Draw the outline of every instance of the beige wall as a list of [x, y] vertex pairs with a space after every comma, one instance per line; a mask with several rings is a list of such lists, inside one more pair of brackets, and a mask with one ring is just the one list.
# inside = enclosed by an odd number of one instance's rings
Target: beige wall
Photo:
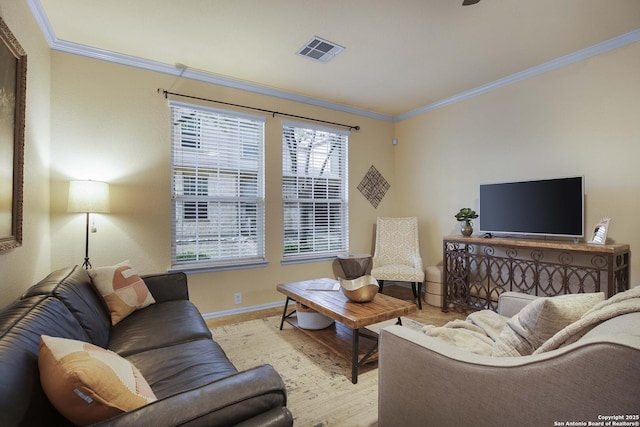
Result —
[[[391, 215], [395, 211], [393, 172], [393, 123], [361, 117], [228, 88], [179, 79], [161, 74], [62, 53], [53, 53], [52, 58], [52, 147], [51, 185], [52, 268], [81, 263], [84, 256], [84, 218], [82, 214], [70, 214], [65, 211], [69, 179], [90, 179], [111, 182], [111, 214], [95, 216], [98, 233], [90, 235], [90, 255], [93, 266], [106, 265], [128, 259], [143, 273], [162, 272], [170, 267], [170, 129], [168, 101], [156, 92], [158, 88], [213, 99], [342, 123], [361, 126], [361, 130], [352, 132], [349, 142], [350, 218], [350, 247], [352, 252], [369, 252], [376, 215]], [[283, 297], [274, 290], [277, 283], [334, 275], [332, 261], [281, 266], [282, 236], [281, 181], [281, 117], [268, 115], [266, 125], [266, 251], [268, 266], [263, 268], [194, 274], [189, 277], [191, 297], [200, 310], [205, 313], [283, 302]], [[391, 190], [376, 210], [359, 192], [356, 187], [372, 164], [391, 182]], [[242, 292], [243, 305], [235, 305], [233, 295]]]
[[25, 135], [24, 194], [23, 243], [21, 247], [0, 253], [0, 269], [2, 280], [0, 287], [0, 307], [4, 306], [20, 295], [27, 286], [36, 282], [49, 272], [50, 266], [49, 191], [48, 182], [49, 178], [50, 98], [50, 50], [25, 2], [9, 0], [0, 0], [0, 15], [27, 54], [27, 90]]
[[[587, 230], [603, 216], [612, 217], [609, 237], [612, 241], [630, 244], [632, 252], [640, 247], [640, 230], [636, 216], [640, 206], [640, 81], [640, 42], [632, 44], [431, 112], [397, 123], [395, 132], [399, 141], [395, 154], [396, 184], [401, 191], [396, 195], [404, 213], [417, 214], [420, 219], [422, 251], [427, 265], [442, 262], [441, 236], [459, 232], [453, 215], [462, 207], [477, 208], [479, 183], [584, 175], [585, 181]], [[640, 256], [631, 256], [631, 285], [637, 284], [640, 279]]]
[[[420, 219], [422, 252], [427, 265], [441, 262], [441, 236], [458, 232], [453, 215], [462, 206], [477, 207], [478, 183], [575, 175], [586, 176], [587, 228], [605, 214], [613, 218], [609, 236], [612, 240], [631, 244], [632, 250], [640, 245], [640, 233], [633, 213], [640, 207], [640, 177], [636, 165], [640, 152], [640, 98], [640, 43], [636, 43], [473, 98], [396, 123], [390, 123], [288, 101], [62, 53], [51, 53], [25, 3], [0, 0], [0, 13], [29, 54], [25, 163], [24, 246], [0, 255], [3, 285], [0, 289], [0, 305], [6, 304], [53, 269], [82, 262], [84, 254], [84, 216], [65, 212], [69, 179], [93, 179], [110, 181], [112, 214], [95, 216], [98, 233], [90, 235], [90, 256], [95, 267], [130, 259], [142, 273], [165, 271], [170, 263], [169, 111], [166, 100], [155, 92], [157, 88], [361, 126], [350, 138], [350, 236], [352, 252], [371, 252], [373, 225], [377, 215], [417, 215]], [[326, 262], [281, 266], [280, 117], [267, 117], [266, 132], [267, 200], [267, 268], [189, 275], [191, 296], [203, 314], [282, 302], [274, 287], [279, 282], [334, 275], [335, 263]], [[391, 190], [376, 210], [357, 191], [357, 186], [370, 166], [374, 164], [391, 183]], [[632, 285], [637, 279], [640, 259], [632, 256]], [[243, 292], [243, 305], [233, 305], [233, 293]], [[399, 138], [397, 147], [390, 144], [393, 137]]]

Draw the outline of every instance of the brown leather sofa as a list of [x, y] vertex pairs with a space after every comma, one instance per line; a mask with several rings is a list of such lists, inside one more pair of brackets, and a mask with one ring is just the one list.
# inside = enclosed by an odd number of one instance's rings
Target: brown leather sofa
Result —
[[147, 380], [158, 400], [140, 408], [103, 422], [100, 426], [232, 426], [292, 426], [292, 415], [286, 407], [286, 388], [279, 374], [269, 364], [238, 372], [215, 341], [201, 315], [189, 300], [186, 275], [179, 273], [142, 276], [157, 303], [133, 313], [115, 326], [111, 326], [109, 316], [84, 269], [77, 266], [55, 271], [30, 289], [20, 298], [0, 311], [0, 426], [14, 426], [71, 425], [50, 403], [40, 384], [38, 358], [40, 335], [47, 335], [85, 341], [116, 352], [134, 364]]

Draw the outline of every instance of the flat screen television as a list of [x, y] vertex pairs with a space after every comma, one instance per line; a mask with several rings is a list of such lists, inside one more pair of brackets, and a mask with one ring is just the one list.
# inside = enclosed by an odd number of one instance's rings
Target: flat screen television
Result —
[[484, 233], [503, 235], [564, 237], [580, 238], [584, 237], [584, 177], [568, 177], [539, 180], [485, 184], [480, 184], [479, 207], [479, 232]]

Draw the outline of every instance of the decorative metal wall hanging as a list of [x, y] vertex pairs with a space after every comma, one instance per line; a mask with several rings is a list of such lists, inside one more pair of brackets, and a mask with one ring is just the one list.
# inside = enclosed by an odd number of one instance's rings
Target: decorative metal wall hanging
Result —
[[379, 204], [390, 187], [390, 185], [377, 169], [372, 165], [360, 183], [357, 188], [371, 204], [375, 209]]

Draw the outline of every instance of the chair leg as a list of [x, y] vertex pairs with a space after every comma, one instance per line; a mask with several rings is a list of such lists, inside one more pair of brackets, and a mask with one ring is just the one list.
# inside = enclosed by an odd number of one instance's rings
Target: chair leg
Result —
[[422, 283], [420, 282], [411, 282], [412, 290], [415, 299], [417, 299], [417, 304], [420, 310], [422, 309], [421, 295], [422, 293]]
[[[417, 303], [420, 310], [422, 310], [421, 293], [422, 295], [422, 283], [420, 282], [411, 282], [412, 291], [413, 293], [414, 299], [417, 299]], [[378, 292], [382, 294], [384, 283], [384, 281], [378, 279], [379, 288]]]

